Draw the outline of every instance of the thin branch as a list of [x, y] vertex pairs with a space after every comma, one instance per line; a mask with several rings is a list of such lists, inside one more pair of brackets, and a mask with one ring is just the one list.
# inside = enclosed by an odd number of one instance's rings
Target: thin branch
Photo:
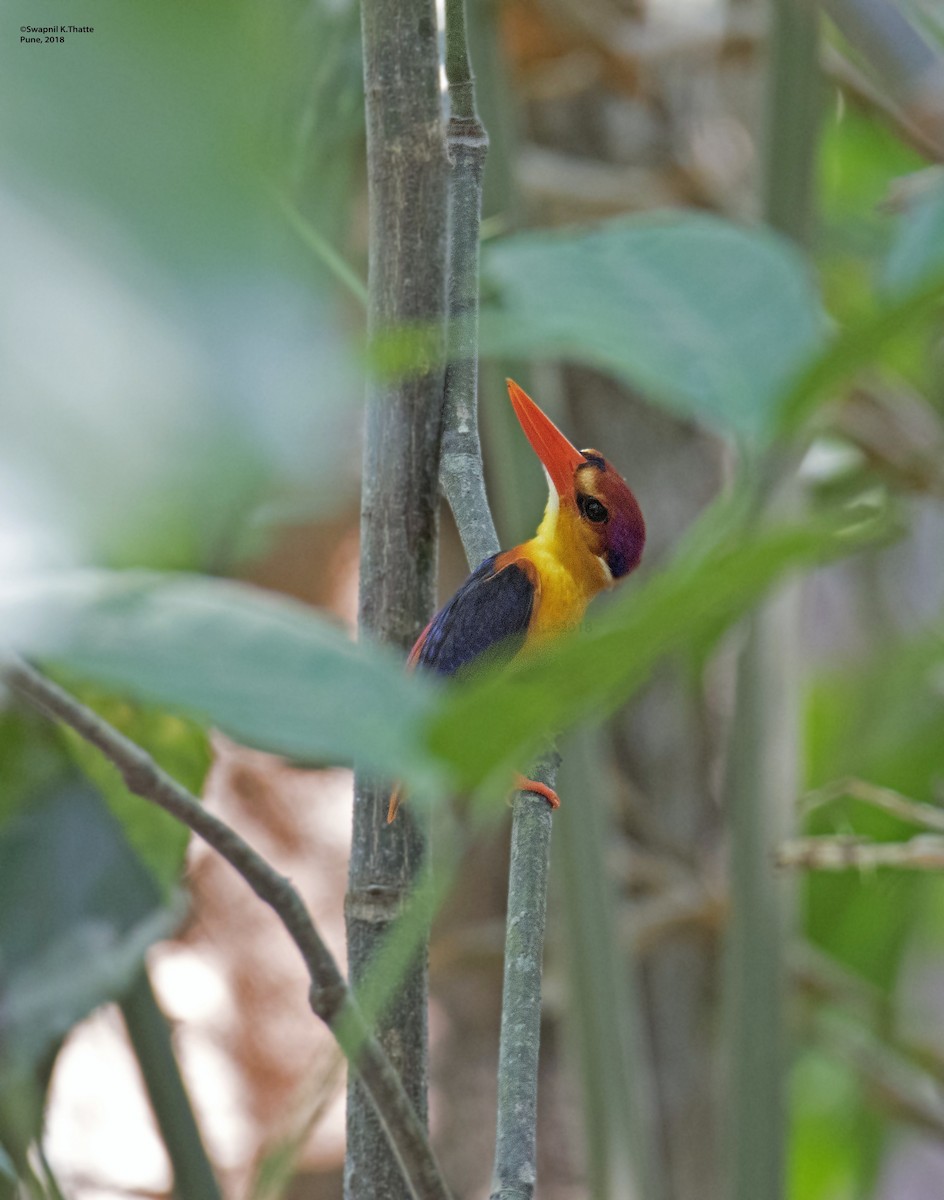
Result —
[[932, 149], [931, 157], [939, 160], [944, 152], [944, 59], [909, 21], [898, 5], [884, 0], [824, 0], [824, 8], [849, 43], [861, 54], [877, 77], [906, 124], [917, 129], [921, 137]]
[[865, 780], [854, 778], [847, 778], [830, 784], [809, 793], [804, 798], [804, 808], [808, 811], [846, 797], [866, 803], [902, 820], [944, 834], [944, 809], [912, 799], [895, 790], [877, 785]]
[[236, 869], [257, 895], [275, 911], [300, 952], [312, 981], [309, 997], [312, 1009], [329, 1027], [368, 1092], [416, 1200], [448, 1200], [449, 1195], [422, 1125], [390, 1060], [368, 1028], [334, 960], [291, 881], [280, 874], [233, 829], [205, 809], [197, 799], [157, 765], [148, 754], [71, 695], [23, 661], [5, 662], [0, 677], [21, 697], [53, 719], [63, 722], [96, 748], [117, 768], [130, 792], [161, 807], [201, 837]]
[[832, 957], [808, 944], [802, 944], [795, 948], [791, 963], [793, 981], [801, 996], [814, 1006], [832, 1006], [866, 1027], [873, 1038], [903, 1059], [910, 1067], [924, 1072], [934, 1080], [938, 1088], [944, 1083], [944, 1051], [938, 1046], [898, 1031], [893, 1001], [886, 992], [841, 965]]
[[944, 128], [936, 129], [921, 112], [905, 107], [897, 96], [881, 88], [836, 47], [826, 45], [822, 50], [821, 61], [823, 71], [855, 101], [861, 106], [872, 109], [891, 125], [900, 138], [929, 160], [937, 162], [944, 160]]
[[873, 870], [881, 867], [911, 870], [944, 870], [944, 837], [937, 835], [921, 835], [907, 841], [880, 843], [852, 836], [824, 836], [792, 839], [782, 843], [775, 854], [777, 866], [813, 870], [839, 871], [852, 870]]

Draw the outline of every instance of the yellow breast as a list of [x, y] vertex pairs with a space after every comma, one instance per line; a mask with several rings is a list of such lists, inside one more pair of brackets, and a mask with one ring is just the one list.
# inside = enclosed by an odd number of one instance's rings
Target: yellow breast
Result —
[[527, 645], [531, 646], [578, 625], [582, 619], [590, 599], [612, 581], [604, 563], [590, 552], [580, 533], [578, 515], [567, 508], [558, 511], [551, 503], [534, 539], [522, 545], [522, 552], [534, 563], [540, 578], [540, 597], [528, 631]]

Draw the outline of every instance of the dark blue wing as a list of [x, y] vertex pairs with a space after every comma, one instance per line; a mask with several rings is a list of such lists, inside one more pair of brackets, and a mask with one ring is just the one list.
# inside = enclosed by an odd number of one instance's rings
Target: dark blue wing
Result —
[[455, 675], [477, 660], [482, 664], [506, 661], [521, 649], [532, 616], [537, 589], [537, 571], [528, 559], [511, 559], [512, 551], [485, 560], [432, 620], [417, 642], [409, 662], [442, 675]]

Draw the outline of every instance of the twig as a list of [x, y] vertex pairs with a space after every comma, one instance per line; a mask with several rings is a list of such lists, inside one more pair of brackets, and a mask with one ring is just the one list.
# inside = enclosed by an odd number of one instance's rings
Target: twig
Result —
[[824, 836], [792, 839], [782, 843], [775, 855], [776, 864], [782, 867], [834, 871], [857, 870], [872, 870], [882, 867], [912, 870], [944, 870], [944, 837], [936, 835], [921, 835], [903, 842], [875, 842], [852, 836]]
[[941, 1100], [937, 1083], [901, 1059], [897, 1053], [884, 1045], [867, 1032], [846, 1022], [821, 1016], [814, 1024], [814, 1034], [824, 1051], [845, 1061], [857, 1074], [876, 1105], [892, 1118], [921, 1129], [939, 1139], [944, 1139], [944, 1104]]
[[893, 1001], [886, 992], [841, 965], [827, 954], [807, 944], [796, 947], [791, 959], [793, 981], [800, 994], [812, 1004], [838, 1008], [858, 1022], [865, 1025], [872, 1037], [898, 1055], [911, 1066], [927, 1073], [939, 1087], [944, 1083], [944, 1052], [941, 1048], [897, 1031]]
[[830, 784], [809, 793], [804, 798], [804, 806], [807, 811], [846, 797], [866, 803], [902, 820], [944, 834], [944, 809], [912, 799], [894, 790], [857, 778], [847, 778]]
[[890, 95], [894, 106], [901, 114], [903, 122], [919, 131], [921, 137], [933, 150], [932, 156], [939, 160], [944, 152], [944, 60], [912, 25], [898, 6], [885, 0], [824, 0], [824, 8], [851, 45], [862, 55]]
[[24, 662], [16, 660], [3, 664], [0, 677], [20, 696], [51, 718], [61, 721], [94, 746], [118, 769], [129, 791], [165, 810], [201, 837], [236, 869], [260, 899], [273, 908], [302, 955], [311, 981], [309, 999], [313, 1011], [329, 1026], [371, 1099], [416, 1200], [448, 1200], [448, 1193], [422, 1125], [415, 1112], [398, 1074], [366, 1024], [336, 964], [294, 886], [258, 854], [238, 833], [203, 807], [197, 799], [158, 766], [147, 753], [49, 679]]
[[900, 138], [929, 160], [939, 162], [944, 158], [944, 130], [935, 129], [932, 123], [913, 110], [904, 107], [896, 96], [878, 86], [845, 55], [835, 47], [826, 45], [823, 49], [820, 61], [824, 72], [861, 106], [870, 108], [891, 125]]

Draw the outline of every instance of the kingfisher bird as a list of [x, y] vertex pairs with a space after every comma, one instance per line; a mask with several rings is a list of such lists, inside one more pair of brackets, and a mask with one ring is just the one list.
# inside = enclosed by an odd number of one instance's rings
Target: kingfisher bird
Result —
[[[590, 599], [630, 573], [640, 562], [645, 540], [645, 523], [638, 503], [628, 484], [596, 449], [577, 450], [518, 384], [509, 379], [507, 385], [513, 409], [548, 478], [549, 496], [543, 517], [533, 539], [485, 559], [422, 631], [409, 656], [407, 665], [443, 676], [461, 676], [481, 666], [505, 663], [520, 653], [532, 653], [551, 638], [580, 624]], [[560, 807], [556, 792], [542, 783], [516, 776], [516, 788], [541, 794], [554, 808]], [[390, 796], [387, 821], [393, 822], [402, 796], [399, 787]]]

